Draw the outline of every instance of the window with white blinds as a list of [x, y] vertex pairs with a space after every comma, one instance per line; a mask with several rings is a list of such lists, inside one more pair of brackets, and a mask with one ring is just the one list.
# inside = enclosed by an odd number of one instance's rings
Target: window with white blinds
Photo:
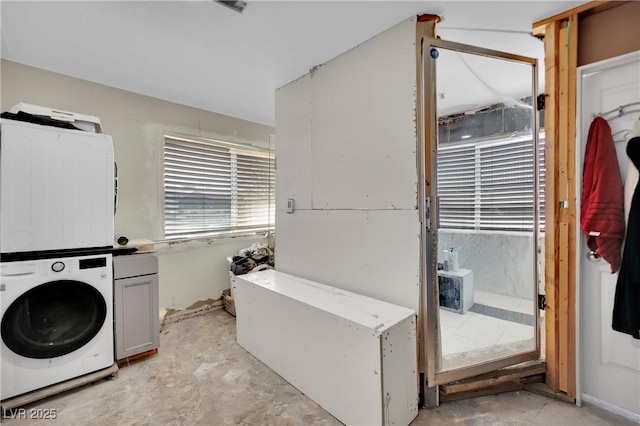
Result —
[[534, 178], [535, 172], [532, 140], [530, 136], [496, 141], [486, 141], [470, 144], [444, 145], [439, 148], [437, 170], [439, 202], [439, 222], [441, 228], [506, 231], [533, 231], [534, 207], [536, 201], [540, 202], [540, 230], [544, 230], [544, 144], [542, 138], [539, 147], [539, 186], [538, 197], [534, 192]]
[[273, 153], [267, 150], [215, 141], [202, 141], [165, 135], [164, 154], [164, 200], [165, 238], [189, 238], [212, 235], [239, 235], [266, 231], [273, 228], [275, 212], [275, 161]]

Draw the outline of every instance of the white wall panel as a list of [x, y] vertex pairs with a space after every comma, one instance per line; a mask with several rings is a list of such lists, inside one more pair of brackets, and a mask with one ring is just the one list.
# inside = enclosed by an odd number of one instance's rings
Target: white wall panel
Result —
[[[281, 88], [276, 91], [276, 121], [283, 124], [276, 131], [276, 178], [277, 182], [276, 201], [278, 207], [286, 206], [286, 200], [292, 197], [295, 201], [295, 209], [311, 209], [311, 106], [310, 92], [311, 82], [308, 74], [299, 79]], [[278, 143], [279, 138], [285, 141], [282, 145]]]
[[[416, 82], [415, 18], [403, 22], [319, 67], [309, 74], [278, 90], [276, 100], [277, 158], [276, 269], [305, 278], [417, 310], [419, 301], [420, 227], [417, 205], [417, 169], [415, 124]], [[294, 198], [296, 209], [291, 215], [285, 212], [286, 198]]]
[[[389, 330], [385, 331], [382, 336], [382, 360], [383, 382], [383, 396], [388, 402], [385, 406], [385, 419], [395, 419], [398, 424], [410, 424], [418, 413], [417, 395], [418, 389], [416, 351], [406, 350], [415, 346], [417, 341], [415, 321], [413, 317], [410, 321], [404, 321], [397, 324]], [[398, 366], [412, 366], [412, 368], [398, 368]]]
[[276, 270], [392, 303], [418, 311], [419, 293], [419, 262], [420, 256], [418, 210], [392, 210], [370, 211], [344, 210], [329, 211], [315, 210], [299, 210], [292, 214], [277, 211], [277, 227]]
[[397, 208], [415, 208], [417, 183], [415, 118], [416, 86], [415, 17], [390, 29], [316, 69], [311, 75], [311, 126], [313, 207], [324, 209], [370, 208], [374, 209]]

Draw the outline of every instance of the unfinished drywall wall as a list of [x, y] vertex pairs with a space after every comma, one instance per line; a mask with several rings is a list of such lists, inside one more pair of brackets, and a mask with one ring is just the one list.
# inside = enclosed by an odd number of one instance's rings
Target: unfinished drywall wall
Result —
[[[313, 70], [299, 79], [279, 89], [276, 94], [277, 184], [276, 226], [277, 246], [276, 266], [278, 270], [417, 310], [419, 301], [420, 222], [417, 207], [417, 173], [415, 116], [416, 96], [416, 22], [414, 18], [405, 21]], [[286, 213], [286, 200], [295, 199], [295, 213]]]
[[[0, 107], [3, 112], [20, 101], [100, 117], [104, 133], [112, 135], [119, 178], [119, 200], [115, 223], [116, 236], [125, 235], [130, 238], [163, 239], [162, 173], [163, 137], [164, 132], [212, 138], [266, 147], [274, 128], [160, 100], [3, 60], [1, 64], [1, 90]], [[164, 244], [159, 246], [160, 307], [182, 309], [199, 300], [219, 297], [222, 290], [229, 286], [226, 257], [262, 238], [238, 238], [240, 239]]]
[[629, 1], [597, 13], [590, 13], [580, 17], [579, 23], [578, 66], [589, 64], [635, 51], [640, 50], [640, 26], [638, 22], [640, 18], [640, 2], [634, 1]]

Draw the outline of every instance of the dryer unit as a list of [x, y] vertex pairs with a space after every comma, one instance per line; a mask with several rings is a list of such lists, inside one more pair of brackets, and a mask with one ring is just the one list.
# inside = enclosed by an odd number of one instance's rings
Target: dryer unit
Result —
[[0, 264], [1, 345], [1, 377], [0, 400], [9, 398], [109, 367], [114, 363], [112, 299], [112, 254], [10, 262]]
[[0, 198], [1, 236], [0, 248], [4, 260], [9, 260], [12, 254], [28, 252], [49, 252], [55, 250], [90, 248], [111, 248], [113, 244], [114, 224], [114, 157], [112, 139], [107, 135], [76, 130], [70, 130], [3, 119], [0, 126], [1, 143], [0, 148]]

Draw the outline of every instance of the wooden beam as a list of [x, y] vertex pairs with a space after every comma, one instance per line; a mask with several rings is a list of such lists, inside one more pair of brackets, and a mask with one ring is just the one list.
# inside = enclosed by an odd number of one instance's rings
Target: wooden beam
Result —
[[525, 385], [519, 381], [511, 381], [486, 388], [465, 392], [449, 394], [441, 393], [439, 397], [440, 402], [449, 402], [463, 399], [472, 398], [489, 395], [493, 395], [506, 392], [511, 392], [521, 390], [525, 388]]
[[575, 399], [576, 395], [576, 274], [577, 250], [576, 243], [578, 230], [577, 215], [577, 205], [576, 182], [578, 175], [577, 171], [576, 158], [577, 143], [576, 138], [577, 96], [577, 84], [576, 80], [578, 57], [578, 41], [579, 19], [578, 14], [574, 14], [569, 19], [568, 36], [568, 94], [567, 153], [567, 183], [569, 204], [566, 216], [568, 227], [568, 239], [567, 244], [568, 248], [567, 305], [567, 359], [566, 372], [567, 380], [565, 392], [569, 399]]
[[559, 129], [559, 133], [557, 157], [558, 180], [556, 185], [557, 197], [560, 206], [557, 217], [558, 231], [558, 239], [557, 243], [559, 250], [556, 261], [558, 265], [557, 278], [558, 295], [557, 306], [558, 328], [557, 336], [558, 354], [558, 389], [566, 392], [567, 384], [567, 373], [568, 304], [569, 255], [568, 244], [569, 240], [568, 223], [569, 194], [567, 185], [568, 179], [568, 150], [567, 129], [570, 118], [567, 106], [569, 102], [569, 96], [568, 89], [569, 85], [568, 33], [567, 22], [563, 20], [559, 33], [557, 54], [559, 59], [558, 80], [558, 96], [559, 108], [557, 124]]
[[556, 391], [562, 392], [570, 399], [575, 398], [575, 360], [575, 309], [576, 227], [576, 166], [575, 162], [576, 144], [576, 80], [578, 15], [574, 14], [567, 20], [561, 22], [558, 31], [556, 55], [558, 59], [556, 77], [558, 110], [555, 125], [558, 129], [556, 144], [556, 175], [557, 181], [554, 185], [556, 191], [555, 202], [552, 198], [548, 204], [560, 204], [554, 222], [557, 228], [554, 235], [557, 239], [554, 244], [559, 248], [555, 260], [556, 312], [557, 384]]
[[558, 261], [558, 267], [559, 271], [558, 276], [558, 301], [557, 305], [558, 319], [558, 339], [557, 343], [558, 347], [558, 390], [566, 392], [568, 380], [567, 370], [568, 366], [568, 331], [567, 327], [568, 323], [568, 288], [567, 284], [568, 280], [568, 248], [566, 245], [569, 235], [567, 223], [559, 223], [559, 243], [561, 243]]
[[546, 353], [547, 370], [546, 379], [547, 386], [554, 392], [562, 392], [571, 398], [575, 393], [575, 240], [576, 236], [575, 151], [575, 136], [576, 94], [575, 71], [577, 60], [577, 26], [578, 18], [577, 13], [567, 20], [550, 23], [545, 30], [546, 82], [547, 97], [545, 117], [546, 138], [545, 157], [547, 173], [546, 180], [547, 216], [545, 239], [545, 291], [547, 302], [547, 309], [545, 313]]
[[537, 362], [524, 366], [510, 367], [478, 376], [456, 382], [443, 385], [440, 386], [441, 394], [445, 395], [463, 392], [475, 391], [486, 388], [509, 382], [517, 381], [523, 378], [540, 374], [545, 373], [545, 363]]
[[545, 196], [547, 200], [546, 204], [545, 243], [545, 295], [546, 299], [545, 322], [545, 359], [547, 364], [546, 383], [555, 393], [558, 389], [558, 322], [557, 265], [556, 260], [559, 254], [558, 237], [558, 221], [559, 199], [557, 194], [558, 168], [558, 151], [559, 129], [558, 124], [559, 105], [558, 72], [559, 68], [558, 43], [559, 38], [560, 22], [552, 22], [547, 25], [545, 41], [545, 85], [546, 89], [545, 116], [545, 155], [546, 171]]

